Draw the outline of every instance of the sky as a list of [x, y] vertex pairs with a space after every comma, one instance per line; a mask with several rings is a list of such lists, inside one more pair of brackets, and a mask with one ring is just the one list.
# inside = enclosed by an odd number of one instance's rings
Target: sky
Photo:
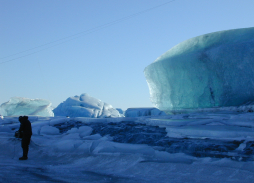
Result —
[[143, 71], [145, 67], [152, 63], [155, 59], [177, 44], [187, 39], [204, 34], [223, 30], [253, 27], [254, 13], [253, 14], [254, 0], [248, 0], [155, 0], [48, 0], [40, 1], [28, 0], [0, 0], [0, 104], [6, 102], [12, 97], [38, 98], [50, 100], [55, 108], [69, 97], [86, 93], [105, 102], [110, 104], [115, 108], [126, 109], [132, 107], [154, 107], [150, 100], [149, 91]]

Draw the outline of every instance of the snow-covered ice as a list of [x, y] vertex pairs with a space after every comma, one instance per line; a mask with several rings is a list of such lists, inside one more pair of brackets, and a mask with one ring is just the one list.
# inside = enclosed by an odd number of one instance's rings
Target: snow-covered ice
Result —
[[118, 111], [122, 116], [123, 118], [124, 116], [125, 111], [120, 108], [116, 108], [117, 111], [118, 109]]
[[189, 39], [175, 46], [161, 56], [143, 70], [149, 87], [151, 100], [157, 108], [164, 111], [171, 110], [218, 107], [225, 106], [238, 106], [254, 100], [254, 81], [253, 77], [254, 71], [254, 28], [239, 29], [216, 32], [199, 36], [194, 38]]
[[55, 115], [55, 116], [59, 116], [80, 117], [101, 118], [110, 117], [118, 117], [123, 116], [117, 111], [119, 110], [114, 109], [111, 105], [101, 101], [101, 100], [95, 98], [90, 96], [87, 94], [82, 94], [79, 96], [69, 97], [68, 99], [57, 106], [53, 111]]
[[9, 101], [2, 104], [1, 103], [0, 110], [0, 114], [3, 116], [11, 116], [30, 115], [49, 116], [54, 116], [54, 114], [52, 111], [51, 102], [47, 100], [41, 99], [31, 99], [19, 97], [12, 97]]
[[247, 113], [231, 111], [219, 111], [215, 112], [203, 112], [162, 116], [150, 116], [127, 118], [93, 118], [43, 117], [30, 116], [33, 130], [33, 134], [27, 161], [19, 161], [18, 157], [22, 155], [20, 140], [13, 138], [14, 132], [20, 127], [16, 117], [4, 117], [0, 122], [0, 182], [21, 182], [29, 180], [29, 182], [100, 182], [104, 183], [109, 182], [131, 183], [136, 182], [219, 182], [253, 182], [254, 174], [254, 127], [253, 123], [254, 113]]

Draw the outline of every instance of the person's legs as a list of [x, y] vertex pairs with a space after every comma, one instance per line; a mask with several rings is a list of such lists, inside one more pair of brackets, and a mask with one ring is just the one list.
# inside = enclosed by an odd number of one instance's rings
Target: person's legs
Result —
[[23, 157], [26, 157], [27, 159], [28, 151], [28, 146], [24, 147], [23, 148]]
[[27, 157], [29, 148], [30, 140], [31, 137], [23, 137], [22, 140], [23, 156], [18, 159], [21, 160], [25, 160], [29, 157]]

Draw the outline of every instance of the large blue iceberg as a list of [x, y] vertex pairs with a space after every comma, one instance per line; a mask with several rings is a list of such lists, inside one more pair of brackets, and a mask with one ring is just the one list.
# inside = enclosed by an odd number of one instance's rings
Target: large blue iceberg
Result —
[[48, 116], [54, 116], [54, 114], [52, 111], [51, 102], [47, 100], [41, 99], [33, 99], [18, 97], [12, 97], [9, 101], [2, 104], [1, 103], [0, 110], [0, 114], [4, 116], [10, 116], [25, 115], [29, 115]]
[[145, 68], [144, 73], [149, 87], [151, 100], [159, 110], [175, 110], [218, 107], [225, 106], [238, 106], [254, 100], [254, 28], [239, 29], [223, 31], [202, 35], [185, 41], [175, 46], [158, 58], [151, 64]]
[[120, 113], [110, 105], [100, 100], [90, 96], [89, 95], [85, 93], [86, 94], [82, 94], [79, 96], [75, 95], [77, 96], [67, 98], [67, 100], [58, 105], [53, 111], [55, 115], [55, 116], [59, 116], [80, 117], [100, 118], [111, 117], [121, 117]]

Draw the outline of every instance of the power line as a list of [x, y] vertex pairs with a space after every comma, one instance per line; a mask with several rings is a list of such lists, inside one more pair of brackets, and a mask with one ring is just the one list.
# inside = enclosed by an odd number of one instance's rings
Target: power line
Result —
[[65, 43], [78, 38], [85, 35], [98, 31], [102, 29], [111, 26], [109, 25], [104, 27], [103, 27], [99, 29], [95, 30], [91, 32], [85, 33], [87, 34], [80, 35], [77, 37], [64, 41], [61, 42], [45, 48], [43, 49], [38, 50], [28, 54], [18, 57], [17, 57], [13, 59], [8, 60], [0, 63], [1, 64], [2, 64], [16, 60], [24, 57], [32, 55], [37, 53], [51, 48]]
[[[85, 35], [90, 34], [97, 31], [101, 30], [108, 27], [122, 22], [140, 15], [158, 8], [173, 2], [177, 0], [172, 0], [156, 6], [139, 12], [113, 21], [87, 30], [83, 31], [79, 33], [74, 34], [60, 39], [46, 43], [39, 46], [28, 49], [17, 53], [13, 54], [0, 58], [1, 59], [9, 58], [10, 57], [33, 50], [47, 46], [53, 44], [54, 44], [55, 45], [47, 47], [22, 56], [7, 60], [8, 61], [0, 62], [0, 64], [2, 64], [16, 60], [24, 57], [29, 56], [34, 54], [48, 49], [70, 41], [78, 38]], [[59, 43], [56, 42], [61, 42]], [[58, 43], [56, 44], [53, 43]]]

